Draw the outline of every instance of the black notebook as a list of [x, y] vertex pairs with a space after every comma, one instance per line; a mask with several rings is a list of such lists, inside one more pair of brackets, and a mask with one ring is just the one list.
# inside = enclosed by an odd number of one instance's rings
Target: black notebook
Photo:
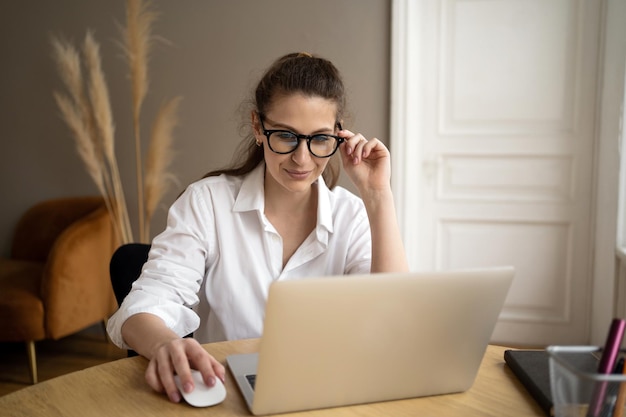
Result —
[[[553, 404], [550, 385], [549, 356], [545, 350], [506, 350], [504, 354], [505, 361], [516, 376], [532, 396], [545, 412], [547, 416], [554, 416]], [[578, 369], [589, 372], [595, 372], [598, 362], [598, 358], [591, 354], [582, 356], [577, 361], [577, 365]]]
[[554, 414], [550, 385], [549, 368], [549, 357], [547, 352], [543, 350], [506, 350], [504, 354], [505, 361], [516, 376], [545, 412], [547, 416], [553, 416]]

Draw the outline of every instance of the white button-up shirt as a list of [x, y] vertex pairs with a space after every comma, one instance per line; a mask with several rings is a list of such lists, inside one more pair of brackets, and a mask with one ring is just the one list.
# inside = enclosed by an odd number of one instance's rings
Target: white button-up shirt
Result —
[[117, 346], [128, 349], [121, 335], [121, 326], [128, 317], [143, 312], [154, 314], [162, 318], [167, 326], [181, 336], [192, 333], [200, 343], [258, 337], [262, 334], [264, 311], [269, 287], [272, 281], [370, 272], [371, 263], [371, 240], [369, 223], [363, 203], [359, 198], [339, 186], [330, 191], [321, 177], [317, 180], [318, 202], [316, 227], [291, 257], [283, 269], [283, 250], [281, 237], [264, 215], [264, 177], [265, 167], [263, 163], [245, 177], [221, 176], [209, 177], [191, 184], [170, 208], [166, 229], [153, 240], [148, 260], [144, 266], [141, 275], [116, 313], [108, 321], [108, 334]]

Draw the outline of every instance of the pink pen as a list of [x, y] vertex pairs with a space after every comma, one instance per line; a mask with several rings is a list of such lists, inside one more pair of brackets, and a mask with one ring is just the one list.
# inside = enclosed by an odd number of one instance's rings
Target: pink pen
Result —
[[[622, 341], [626, 327], [626, 321], [621, 319], [613, 318], [598, 368], [598, 374], [611, 374], [618, 357]], [[607, 382], [601, 382], [596, 385], [591, 402], [588, 410], [587, 417], [599, 417], [606, 393], [607, 387]]]

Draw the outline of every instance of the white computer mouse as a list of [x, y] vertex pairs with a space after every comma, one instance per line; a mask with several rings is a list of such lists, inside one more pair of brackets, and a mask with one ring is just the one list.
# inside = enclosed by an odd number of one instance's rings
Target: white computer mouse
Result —
[[206, 407], [215, 405], [223, 402], [226, 397], [226, 390], [222, 382], [219, 378], [216, 378], [216, 382], [213, 387], [209, 387], [205, 384], [199, 371], [195, 370], [191, 370], [192, 377], [194, 382], [194, 390], [188, 393], [184, 392], [178, 375], [175, 375], [175, 382], [186, 402], [191, 405], [197, 407]]

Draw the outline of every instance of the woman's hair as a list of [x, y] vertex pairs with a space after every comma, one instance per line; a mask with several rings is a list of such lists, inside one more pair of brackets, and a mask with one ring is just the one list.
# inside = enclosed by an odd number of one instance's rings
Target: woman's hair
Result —
[[[268, 69], [257, 85], [252, 102], [253, 110], [262, 117], [270, 108], [274, 101], [279, 97], [299, 93], [309, 97], [321, 97], [335, 103], [337, 108], [336, 120], [337, 124], [343, 119], [346, 105], [345, 91], [341, 75], [335, 66], [328, 60], [305, 53], [290, 53], [276, 60]], [[209, 172], [203, 177], [216, 176], [222, 174], [237, 176], [243, 176], [255, 169], [264, 160], [264, 147], [256, 145], [256, 141], [251, 130], [238, 147], [233, 164], [229, 167]], [[331, 159], [323, 173], [324, 180], [331, 189], [335, 186], [339, 177], [339, 167]]]

